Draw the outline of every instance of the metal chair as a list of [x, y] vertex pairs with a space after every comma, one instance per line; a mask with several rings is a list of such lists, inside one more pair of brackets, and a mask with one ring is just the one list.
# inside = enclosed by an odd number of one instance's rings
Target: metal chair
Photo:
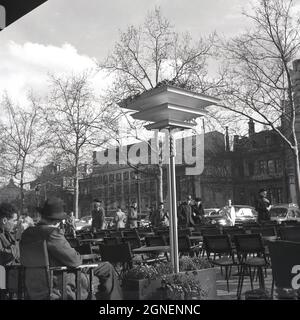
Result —
[[121, 280], [125, 272], [131, 268], [132, 268], [132, 254], [131, 250], [130, 243], [126, 242], [128, 243], [114, 244], [108, 245], [104, 244], [99, 246], [101, 258], [102, 261], [108, 261], [114, 266], [115, 270]]
[[236, 247], [237, 254], [240, 266], [240, 272], [237, 291], [237, 296], [240, 300], [245, 274], [249, 271], [251, 287], [253, 291], [253, 276], [251, 272], [251, 268], [257, 271], [259, 280], [259, 284], [261, 289], [265, 289], [264, 280], [263, 268], [267, 268], [269, 265], [265, 252], [265, 248], [261, 234], [246, 234], [242, 235], [235, 235], [234, 240]]
[[[293, 278], [297, 273], [298, 269], [293, 273], [293, 268], [300, 265], [300, 242], [280, 241], [276, 241], [271, 241], [269, 244], [270, 260], [271, 258], [272, 275], [273, 279], [272, 284], [271, 295], [273, 298], [274, 286], [276, 286], [278, 293], [278, 298], [284, 298], [282, 299], [290, 298], [296, 295], [296, 289], [298, 288], [293, 288]], [[285, 293], [289, 291], [293, 294], [288, 297]]]
[[285, 227], [280, 227], [279, 230], [281, 240], [283, 240], [295, 242], [300, 242], [300, 227], [292, 226], [287, 226]]
[[[231, 273], [232, 266], [238, 265], [235, 259], [229, 235], [211, 235], [203, 237], [203, 244], [204, 244], [208, 260], [213, 264], [221, 267], [225, 267], [225, 278], [227, 285], [227, 289], [229, 293], [229, 280]], [[211, 258], [211, 254], [214, 254], [213, 258]]]

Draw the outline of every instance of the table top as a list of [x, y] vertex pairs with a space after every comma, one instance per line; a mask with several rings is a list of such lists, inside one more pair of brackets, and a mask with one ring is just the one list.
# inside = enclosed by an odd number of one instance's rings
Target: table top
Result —
[[132, 250], [133, 253], [146, 253], [163, 252], [169, 252], [170, 250], [170, 246], [142, 246], [144, 247], [137, 248]]
[[88, 243], [92, 242], [97, 243], [103, 242], [104, 240], [103, 238], [100, 238], [96, 239], [83, 239], [78, 241], [81, 243]]

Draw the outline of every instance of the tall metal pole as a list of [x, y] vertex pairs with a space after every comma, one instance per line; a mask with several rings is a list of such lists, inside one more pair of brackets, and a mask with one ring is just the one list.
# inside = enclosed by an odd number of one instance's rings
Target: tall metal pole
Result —
[[174, 138], [172, 134], [171, 129], [169, 129], [169, 143], [170, 159], [168, 167], [169, 184], [170, 214], [170, 243], [171, 259], [174, 273], [179, 273], [179, 265], [178, 244], [178, 239], [177, 216], [177, 212], [176, 189], [176, 183], [175, 160], [175, 143]]

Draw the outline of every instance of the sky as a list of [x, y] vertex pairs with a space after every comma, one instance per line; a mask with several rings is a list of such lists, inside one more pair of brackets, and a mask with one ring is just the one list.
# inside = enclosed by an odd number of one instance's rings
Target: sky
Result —
[[[196, 0], [112, 0], [108, 1], [100, 0], [50, 0], [0, 32], [0, 95], [5, 89], [16, 102], [23, 102], [29, 89], [41, 95], [47, 92], [47, 77], [49, 73], [62, 73], [75, 72], [95, 67], [94, 60], [100, 61], [104, 59], [118, 39], [119, 31], [124, 30], [130, 25], [136, 25], [142, 23], [146, 14], [156, 6], [161, 8], [163, 15], [168, 18], [178, 32], [188, 31], [196, 38], [200, 35], [205, 36], [215, 31], [228, 35], [234, 35], [248, 25], [241, 13], [242, 9], [255, 0], [251, 1], [239, 0], [216, 0], [212, 1]], [[107, 84], [102, 75], [98, 74], [95, 79], [96, 88], [104, 88]]]

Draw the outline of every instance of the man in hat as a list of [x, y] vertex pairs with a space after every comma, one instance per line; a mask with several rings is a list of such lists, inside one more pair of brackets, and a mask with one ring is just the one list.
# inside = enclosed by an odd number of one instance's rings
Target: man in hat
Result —
[[[45, 240], [47, 247], [50, 267], [60, 266], [73, 267], [77, 267], [83, 263], [80, 254], [75, 249], [71, 247], [69, 243], [66, 239], [63, 232], [59, 227], [61, 221], [67, 218], [66, 214], [64, 213], [62, 200], [58, 199], [53, 199], [45, 202], [44, 206], [40, 209], [41, 215], [41, 219], [36, 226], [27, 228], [22, 235], [20, 247], [21, 260], [22, 258], [22, 248], [35, 242]], [[94, 273], [93, 284], [98, 285], [96, 289], [96, 299], [121, 300], [121, 292], [117, 277], [112, 265], [107, 262], [100, 262], [97, 268], [94, 268]], [[74, 288], [76, 288], [75, 281], [75, 277], [73, 273], [69, 273], [67, 279], [67, 294], [69, 299], [74, 299], [75, 295]], [[88, 275], [82, 272], [82, 279], [81, 294], [83, 300], [87, 298], [88, 292]], [[32, 251], [32, 258], [34, 261], [35, 254], [37, 257], [40, 253]], [[59, 280], [58, 278], [54, 285], [60, 281]]]
[[105, 225], [105, 211], [102, 205], [102, 201], [98, 199], [96, 199], [93, 201], [92, 220], [92, 230], [95, 231], [104, 229]]
[[270, 215], [269, 211], [271, 207], [271, 203], [270, 202], [267, 198], [267, 190], [264, 188], [263, 188], [259, 190], [259, 197], [257, 201], [256, 202], [255, 210], [258, 212], [258, 217], [257, 219], [258, 223], [271, 220], [270, 219]]
[[192, 207], [192, 217], [194, 221], [195, 224], [199, 224], [203, 221], [205, 212], [204, 211], [202, 203], [202, 199], [198, 197], [195, 198], [195, 203]]

